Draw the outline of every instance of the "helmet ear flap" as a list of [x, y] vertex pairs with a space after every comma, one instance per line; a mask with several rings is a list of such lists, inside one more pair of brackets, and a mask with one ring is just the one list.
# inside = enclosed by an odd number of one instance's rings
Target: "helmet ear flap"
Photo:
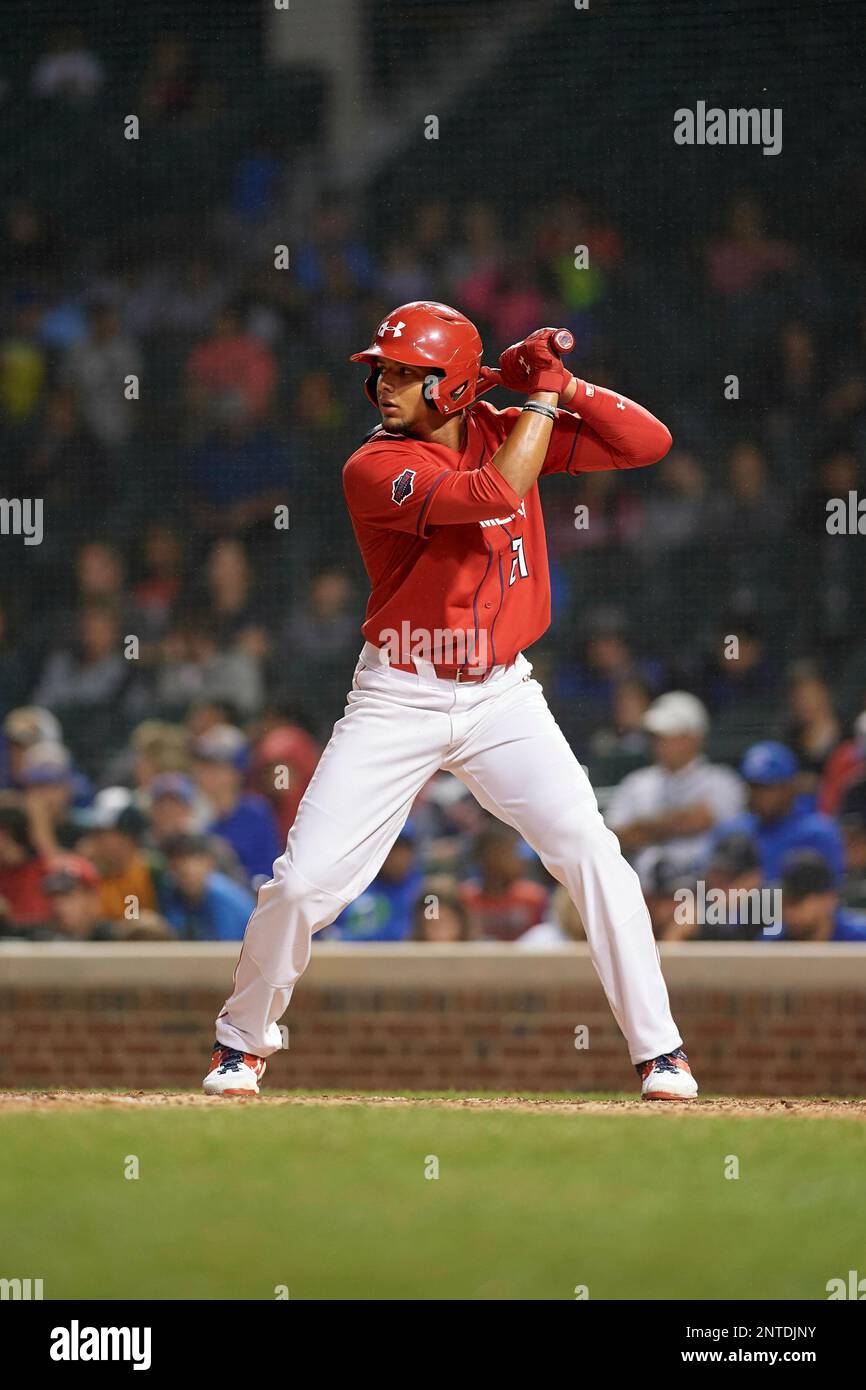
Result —
[[438, 394], [438, 385], [441, 379], [445, 375], [443, 371], [429, 373], [425, 378], [423, 386], [423, 397], [427, 404], [435, 408]]
[[376, 385], [382, 368], [375, 366], [371, 366], [371, 371], [365, 382], [364, 387], [365, 393], [372, 404], [377, 405]]

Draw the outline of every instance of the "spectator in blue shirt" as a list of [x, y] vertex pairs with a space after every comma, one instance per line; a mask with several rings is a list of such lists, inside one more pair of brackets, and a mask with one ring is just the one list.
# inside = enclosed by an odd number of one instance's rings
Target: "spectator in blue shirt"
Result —
[[258, 794], [243, 791], [243, 778], [248, 759], [248, 743], [243, 733], [233, 725], [215, 725], [194, 741], [193, 748], [195, 781], [209, 803], [211, 816], [205, 828], [209, 833], [220, 836], [232, 846], [255, 887], [272, 876], [273, 862], [284, 852], [273, 811], [267, 800]]
[[812, 850], [822, 856], [829, 865], [835, 885], [840, 881], [844, 866], [844, 847], [839, 829], [830, 818], [811, 809], [808, 802], [801, 799], [798, 784], [799, 763], [793, 752], [780, 742], [764, 741], [749, 748], [740, 767], [741, 775], [748, 785], [750, 810], [716, 827], [711, 849], [726, 836], [745, 833], [753, 839], [759, 851], [764, 881], [771, 884], [780, 881], [784, 857], [798, 850]]
[[830, 867], [825, 859], [814, 851], [806, 850], [787, 857], [782, 876], [782, 899], [783, 931], [780, 939], [826, 942], [866, 942], [866, 915], [841, 907]]
[[329, 198], [315, 211], [311, 236], [299, 245], [293, 262], [295, 276], [303, 287], [313, 295], [320, 295], [326, 287], [328, 261], [337, 259], [344, 267], [353, 288], [362, 290], [372, 287], [373, 267], [370, 251], [357, 235], [348, 206], [341, 199]]
[[207, 837], [188, 834], [174, 837], [163, 846], [170, 869], [170, 881], [165, 890], [163, 903], [164, 915], [181, 939], [227, 941], [242, 939], [246, 925], [255, 905], [253, 894], [216, 870]]
[[354, 902], [348, 905], [324, 934], [330, 940], [353, 941], [403, 941], [413, 936], [414, 912], [422, 881], [422, 872], [418, 861], [415, 827], [407, 821], [372, 884]]

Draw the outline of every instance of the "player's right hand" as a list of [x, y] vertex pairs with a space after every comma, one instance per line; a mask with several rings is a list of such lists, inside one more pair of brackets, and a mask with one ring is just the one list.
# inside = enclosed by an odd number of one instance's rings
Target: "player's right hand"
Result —
[[547, 327], [536, 331], [523, 340], [509, 347], [499, 358], [501, 384], [507, 389], [528, 394], [537, 391], [563, 392], [574, 378], [562, 362], [560, 353], [573, 349], [574, 340], [568, 330], [559, 330]]

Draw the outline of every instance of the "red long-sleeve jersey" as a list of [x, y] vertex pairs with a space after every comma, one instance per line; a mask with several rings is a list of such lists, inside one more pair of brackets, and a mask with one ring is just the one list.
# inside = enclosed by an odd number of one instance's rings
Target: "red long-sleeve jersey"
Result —
[[[422, 634], [465, 634], [467, 648], [480, 666], [508, 663], [543, 634], [550, 622], [549, 568], [539, 488], [535, 483], [522, 500], [490, 461], [520, 416], [520, 407], [500, 411], [480, 400], [466, 410], [466, 439], [463, 451], [379, 430], [344, 464], [343, 483], [351, 519], [372, 588], [362, 634], [376, 646], [388, 645], [405, 627]], [[643, 467], [664, 458], [672, 443], [668, 429], [640, 405], [606, 389], [579, 380], [572, 406], [579, 414], [558, 409], [541, 474]]]

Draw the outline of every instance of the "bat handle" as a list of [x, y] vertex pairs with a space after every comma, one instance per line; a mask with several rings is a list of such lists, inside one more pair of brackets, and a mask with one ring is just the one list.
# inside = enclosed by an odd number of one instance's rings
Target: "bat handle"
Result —
[[550, 347], [560, 356], [573, 350], [575, 343], [573, 335], [568, 329], [560, 329], [552, 333], [549, 340]]

